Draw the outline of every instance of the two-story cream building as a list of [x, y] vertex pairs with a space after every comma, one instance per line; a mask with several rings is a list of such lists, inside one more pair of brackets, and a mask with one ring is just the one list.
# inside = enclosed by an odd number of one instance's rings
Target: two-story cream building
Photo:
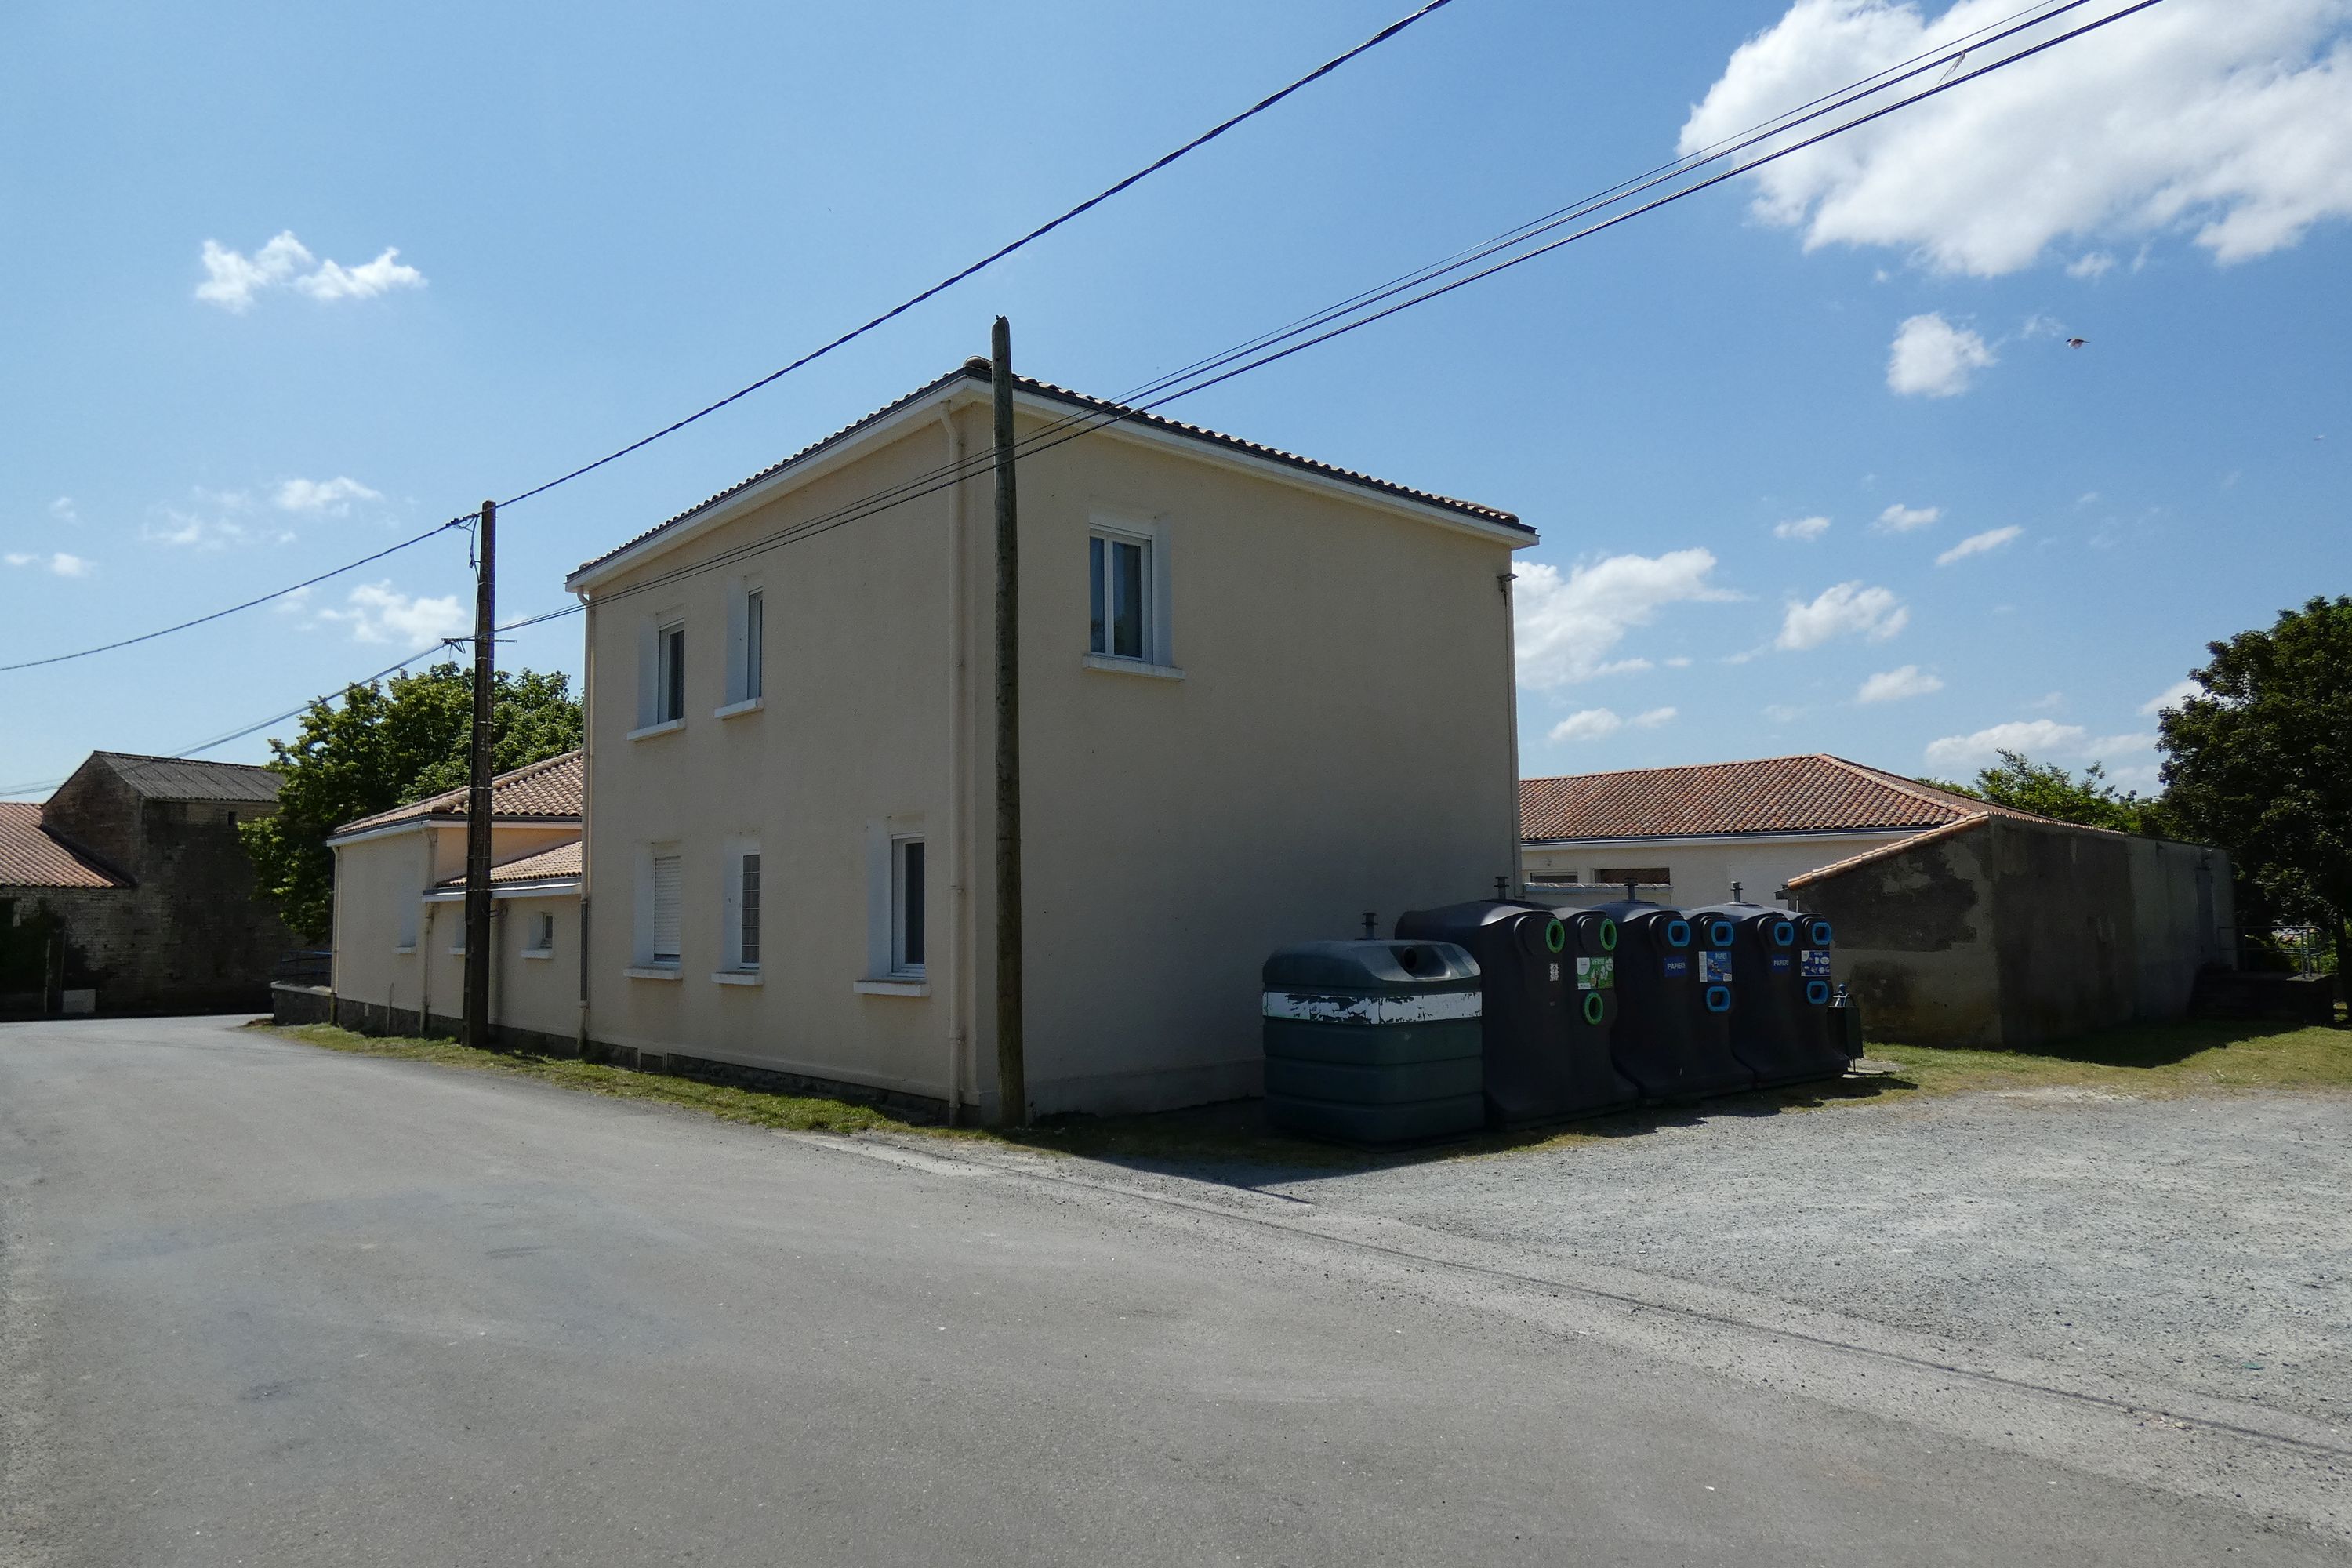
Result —
[[[1510, 563], [1537, 536], [1507, 512], [1420, 491], [1024, 379], [1018, 383], [1020, 665], [1026, 1075], [1034, 1111], [1151, 1110], [1257, 1092], [1259, 965], [1281, 944], [1359, 934], [1363, 918], [1486, 895], [1519, 865]], [[994, 1115], [993, 534], [989, 367], [976, 360], [579, 568], [566, 584], [587, 604], [586, 1036], [594, 1047], [789, 1082], [848, 1086]]]

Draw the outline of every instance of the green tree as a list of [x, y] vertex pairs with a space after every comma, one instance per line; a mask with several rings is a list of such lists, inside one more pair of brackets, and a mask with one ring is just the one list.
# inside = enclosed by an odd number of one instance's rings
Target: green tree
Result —
[[2061, 765], [2034, 763], [2019, 752], [2003, 750], [1998, 765], [1982, 769], [1969, 784], [1924, 777], [1917, 782], [1954, 794], [2061, 820], [2119, 831], [2154, 835], [2169, 831], [2164, 800], [2118, 790], [2108, 782], [2103, 765], [2093, 762], [2079, 779]]
[[2158, 729], [2168, 803], [2187, 831], [2229, 848], [2241, 876], [2252, 881], [2279, 916], [2320, 921], [2333, 929], [2339, 959], [2352, 941], [2352, 597], [2313, 597], [2301, 609], [2283, 611], [2273, 626], [2208, 644], [2210, 663], [2190, 673], [2204, 691], [2161, 713]]
[[[272, 741], [271, 768], [284, 775], [278, 814], [240, 827], [263, 894], [274, 900], [288, 927], [310, 942], [324, 944], [331, 932], [332, 857], [323, 841], [334, 829], [350, 821], [462, 786], [467, 782], [472, 679], [470, 669], [451, 662], [344, 690], [338, 704], [322, 698], [305, 711], [296, 741]], [[562, 673], [499, 671], [493, 693], [493, 767], [502, 773], [581, 745], [582, 712]]]

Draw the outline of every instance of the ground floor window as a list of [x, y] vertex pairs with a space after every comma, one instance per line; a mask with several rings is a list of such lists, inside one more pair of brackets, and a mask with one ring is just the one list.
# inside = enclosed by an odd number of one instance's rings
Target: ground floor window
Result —
[[891, 970], [894, 974], [918, 976], [926, 973], [926, 911], [925, 841], [919, 837], [901, 837], [892, 840], [891, 893], [892, 921]]

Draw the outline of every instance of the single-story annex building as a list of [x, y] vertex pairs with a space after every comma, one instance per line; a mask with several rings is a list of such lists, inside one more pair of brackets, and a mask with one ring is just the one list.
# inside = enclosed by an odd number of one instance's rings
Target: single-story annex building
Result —
[[1523, 780], [1521, 789], [1525, 873], [1531, 896], [1564, 902], [1612, 900], [1633, 881], [1645, 900], [1692, 907], [1743, 897], [1829, 917], [1835, 931], [1833, 975], [1857, 996], [1873, 1037], [1930, 1045], [2018, 1048], [2126, 1022], [2181, 1016], [2200, 968], [2233, 961], [2231, 867], [2224, 850], [2077, 826], [1977, 800], [1828, 754]]

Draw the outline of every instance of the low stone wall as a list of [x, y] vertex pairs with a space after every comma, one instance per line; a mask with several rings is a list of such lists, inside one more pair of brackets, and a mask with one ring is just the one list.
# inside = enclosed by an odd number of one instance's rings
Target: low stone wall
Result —
[[333, 1022], [336, 998], [331, 988], [274, 982], [270, 987], [272, 1021], [279, 1026], [329, 1023]]

